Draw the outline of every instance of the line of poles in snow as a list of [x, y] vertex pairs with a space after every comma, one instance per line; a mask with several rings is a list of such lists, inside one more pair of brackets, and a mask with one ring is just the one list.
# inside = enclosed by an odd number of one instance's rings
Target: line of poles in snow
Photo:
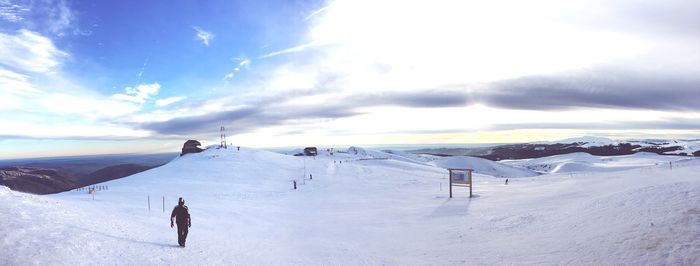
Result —
[[106, 185], [92, 185], [94, 186], [83, 187], [77, 188], [76, 191], [86, 191], [92, 196], [92, 200], [94, 200], [95, 196], [95, 195], [97, 191], [108, 190], [108, 186]]
[[[148, 194], [147, 197], [147, 201], [148, 211], [151, 211], [151, 205], [150, 194]], [[162, 211], [165, 212], [165, 196], [162, 196]]]
[[[292, 181], [292, 185], [294, 190], [298, 189], [297, 188], [297, 180], [295, 179], [293, 180]], [[305, 185], [306, 175], [304, 175], [304, 177], [302, 179], [303, 183], [302, 181], [301, 185]], [[313, 180], [313, 175], [311, 174], [309, 174], [309, 180]]]
[[89, 186], [76, 188], [75, 191], [89, 191], [87, 192], [93, 191], [97, 191], [108, 190], [108, 186], [106, 185], [95, 185], [93, 186]]

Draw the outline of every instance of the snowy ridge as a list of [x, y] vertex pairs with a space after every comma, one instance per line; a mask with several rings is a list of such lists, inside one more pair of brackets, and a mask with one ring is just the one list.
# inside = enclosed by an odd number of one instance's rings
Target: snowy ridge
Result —
[[451, 156], [431, 162], [432, 165], [443, 168], [467, 168], [474, 169], [474, 172], [477, 173], [497, 177], [530, 177], [539, 175], [534, 171], [516, 166], [512, 166], [480, 158], [467, 156]]
[[397, 150], [383, 150], [383, 152], [390, 154], [390, 158], [398, 160], [404, 160], [419, 163], [426, 163], [437, 160], [443, 158], [438, 156], [421, 154], [416, 154], [408, 152]]
[[[573, 154], [568, 159], [588, 162], [597, 167], [630, 166], [627, 170], [588, 172], [572, 175], [565, 172], [513, 179], [508, 186], [490, 176], [479, 174], [474, 177], [474, 198], [469, 199], [464, 188], [455, 188], [455, 198], [447, 198], [445, 169], [427, 164], [389, 158], [370, 160], [359, 159], [383, 155], [367, 149], [368, 156], [343, 153], [337, 156], [295, 157], [242, 147], [240, 151], [232, 149], [210, 149], [198, 154], [187, 154], [164, 166], [106, 183], [110, 190], [97, 192], [93, 201], [88, 194], [73, 191], [49, 196], [35, 196], [0, 188], [0, 212], [4, 216], [0, 226], [0, 265], [86, 265], [95, 263], [135, 265], [152, 264], [185, 265], [441, 265], [449, 264], [502, 265], [562, 264], [593, 265], [696, 265], [700, 263], [700, 184], [700, 160], [685, 158], [674, 162], [674, 168], [659, 163], [649, 154], [627, 158], [610, 158]], [[169, 227], [169, 213], [179, 196], [184, 196], [193, 218], [186, 249], [177, 247], [174, 230]], [[491, 165], [476, 158], [454, 157], [433, 161], [437, 165], [472, 163], [474, 169], [480, 164], [505, 171], [500, 165]], [[537, 162], [555, 164], [567, 159], [561, 157]], [[292, 179], [298, 182], [298, 190], [292, 190]], [[161, 208], [165, 196], [165, 213]], [[401, 154], [383, 153], [397, 157]]]
[[[332, 155], [326, 148], [319, 149], [318, 153], [318, 157], [328, 158], [328, 159], [352, 161], [365, 160], [388, 160], [388, 159], [418, 164], [425, 164], [431, 161], [441, 158], [441, 157], [426, 155], [419, 155], [403, 151], [395, 150], [384, 150], [382, 151], [370, 149], [366, 149], [361, 147], [352, 146], [347, 149], [342, 151], [334, 151]], [[301, 149], [291, 151], [291, 154], [301, 153]]]
[[700, 140], [677, 140], [655, 139], [640, 139], [618, 140], [613, 140], [605, 137], [583, 136], [584, 137], [571, 138], [554, 141], [531, 142], [534, 144], [580, 144], [577, 146], [585, 148], [597, 147], [627, 143], [641, 146], [636, 150], [640, 150], [646, 148], [656, 148], [660, 149], [667, 148], [679, 147], [679, 150], [667, 151], [663, 154], [680, 154], [684, 153], [688, 155], [691, 155], [696, 152], [700, 152]]
[[556, 141], [552, 141], [532, 142], [532, 144], [560, 144], [581, 143], [586, 143], [581, 147], [601, 146], [617, 144], [618, 142], [608, 138], [603, 137], [585, 136], [581, 136], [583, 137], [569, 138]]
[[641, 145], [643, 147], [657, 147], [662, 148], [681, 147], [678, 150], [665, 152], [667, 154], [679, 154], [683, 153], [688, 154], [692, 154], [700, 152], [700, 140], [631, 140], [630, 143]]
[[568, 154], [558, 155], [533, 159], [503, 161], [505, 164], [522, 167], [542, 173], [560, 173], [583, 172], [607, 172], [625, 170], [670, 163], [669, 162], [688, 160], [688, 157], [682, 156], [669, 156], [659, 155], [654, 153], [642, 152], [630, 155], [614, 156], [594, 156], [587, 153], [580, 152]]

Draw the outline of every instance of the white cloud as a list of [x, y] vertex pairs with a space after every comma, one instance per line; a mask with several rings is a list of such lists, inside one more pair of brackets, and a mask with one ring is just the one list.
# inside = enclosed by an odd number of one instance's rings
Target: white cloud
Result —
[[[143, 137], [151, 135], [148, 131], [136, 129], [126, 123], [128, 116], [139, 112], [142, 108], [141, 104], [158, 93], [160, 84], [142, 84], [133, 88], [126, 88], [125, 93], [112, 97], [84, 87], [59, 67], [71, 56], [54, 45], [54, 40], [43, 34], [25, 28], [14, 32], [0, 32], [0, 108], [2, 112], [0, 132], [1, 136], [21, 138], [82, 138], [105, 139]], [[40, 28], [41, 32], [61, 36], [73, 26], [74, 16], [64, 1], [54, 1], [45, 5], [39, 4], [31, 6], [32, 12], [42, 16], [38, 19], [23, 18], [22, 26]], [[8, 1], [0, 0], [0, 20], [21, 19], [9, 17], [7, 6]]]
[[246, 68], [246, 69], [250, 67], [251, 61], [250, 59], [244, 58], [243, 60], [242, 58], [239, 64], [239, 67], [242, 68]]
[[0, 33], [0, 64], [22, 71], [42, 73], [53, 71], [64, 59], [68, 57], [68, 53], [58, 49], [51, 40], [37, 33], [23, 29], [19, 31], [15, 35], [10, 34]]
[[[140, 137], [148, 135], [146, 131], [134, 129], [127, 125], [119, 123], [124, 118], [141, 110], [141, 106], [132, 102], [128, 102], [104, 96], [76, 86], [69, 81], [56, 77], [50, 78], [52, 82], [70, 84], [68, 89], [57, 90], [48, 86], [35, 85], [27, 80], [23, 80], [24, 76], [13, 74], [6, 75], [6, 71], [0, 71], [0, 110], [7, 115], [2, 117], [4, 126], [0, 128], [0, 136], [43, 138], [117, 138]], [[10, 88], [4, 87], [9, 83], [17, 84]], [[24, 85], [25, 89], [20, 90], [19, 87]]]
[[0, 67], [0, 93], [15, 94], [32, 94], [41, 92], [29, 81], [29, 76], [17, 73]]
[[0, 68], [0, 109], [4, 115], [0, 119], [4, 126], [0, 128], [0, 136], [43, 138], [117, 138], [140, 137], [148, 135], [146, 131], [131, 129], [127, 126], [110, 122], [140, 110], [140, 106], [130, 102], [125, 102], [109, 98], [84, 89], [57, 75], [52, 75], [42, 78], [48, 78], [51, 84], [59, 84], [68, 88], [58, 89], [49, 85], [37, 85], [32, 82], [30, 76], [16, 73], [5, 69]]
[[23, 13], [26, 13], [29, 9], [18, 4], [14, 4], [8, 0], [0, 0], [0, 19], [3, 19], [7, 21], [15, 23], [24, 20]]
[[78, 28], [76, 14], [70, 9], [66, 0], [23, 1], [19, 4], [12, 3], [12, 0], [0, 0], [0, 18], [12, 23], [16, 26], [20, 26], [27, 29], [44, 33], [49, 33], [61, 37], [67, 34], [80, 35], [90, 35], [92, 30], [82, 30]]
[[199, 39], [205, 46], [209, 46], [209, 44], [210, 40], [214, 38], [214, 34], [210, 32], [204, 30], [196, 26], [192, 28], [196, 31], [196, 39]]
[[287, 54], [300, 52], [313, 47], [321, 46], [322, 45], [318, 42], [309, 42], [311, 43], [307, 43], [288, 48], [287, 48], [280, 50], [271, 52], [258, 57], [258, 59], [270, 58], [271, 57]]
[[0, 124], [4, 125], [0, 130], [0, 136], [20, 136], [24, 138], [72, 139], [128, 139], [148, 137], [152, 134], [145, 130], [141, 130], [115, 125], [80, 123], [82, 122], [60, 123], [53, 122], [37, 123], [4, 119], [0, 119]]
[[[260, 59], [289, 54], [300, 54], [286, 58], [288, 61], [266, 72], [271, 73], [259, 87], [264, 88], [314, 89], [330, 76], [333, 81], [333, 87], [324, 86], [337, 92], [369, 92], [419, 90], [434, 88], [461, 86], [470, 90], [488, 90], [490, 82], [535, 75], [552, 75], [570, 71], [578, 71], [615, 64], [614, 68], [643, 71], [647, 73], [676, 72], [697, 72], [700, 55], [697, 36], [682, 31], [678, 34], [655, 38], [644, 28], [628, 29], [630, 24], [617, 22], [617, 27], [594, 27], [606, 24], [592, 15], [599, 10], [612, 12], [604, 1], [565, 1], [537, 0], [528, 2], [499, 0], [493, 1], [392, 1], [338, 0], [313, 16], [308, 34], [299, 38], [304, 44], [262, 55]], [[628, 22], [626, 13], [614, 13], [605, 16]], [[629, 1], [618, 10], [634, 7]], [[585, 19], [575, 14], [590, 14]], [[676, 11], [684, 5], [676, 3]], [[302, 82], [287, 83], [289, 79]]]
[[79, 114], [86, 118], [94, 119], [109, 118], [113, 118], [133, 113], [141, 109], [139, 106], [134, 104], [126, 103], [111, 99], [97, 96], [78, 96], [66, 93], [51, 93], [41, 97], [38, 101], [39, 105], [45, 112], [56, 115], [62, 115]]
[[[0, 96], [1, 100], [0, 109], [15, 116], [30, 114], [34, 117], [43, 117], [47, 119], [59, 119], [65, 115], [72, 115], [74, 120], [88, 120], [117, 117], [139, 111], [139, 106], [111, 99], [84, 88], [61, 73], [58, 67], [68, 54], [56, 48], [50, 39], [37, 33], [26, 30], [20, 30], [16, 35], [0, 34], [0, 64], [8, 67], [0, 66]], [[149, 97], [153, 92], [153, 87], [127, 90], [137, 97]]]
[[[632, 60], [648, 63], [629, 66], [636, 67], [675, 69], [680, 65], [670, 59], [685, 60], [687, 65], [697, 67], [697, 39], [689, 36], [688, 48], [679, 49], [675, 36], [669, 34], [668, 38], [656, 38], [616, 28], [596, 27], [567, 19], [580, 10], [571, 7], [584, 2], [591, 5], [589, 10], [605, 9], [606, 5], [592, 1], [555, 1], [551, 0], [517, 1], [392, 1], [338, 0], [331, 5], [312, 12], [307, 18], [311, 30], [294, 43], [304, 44], [262, 55], [258, 60], [287, 54], [289, 61], [266, 71], [257, 88], [264, 88], [262, 95], [290, 95], [279, 100], [283, 105], [287, 100], [290, 106], [333, 105], [358, 95], [370, 93], [382, 97], [384, 92], [418, 91], [433, 88], [438, 95], [442, 86], [467, 90], [488, 89], [488, 82], [530, 75], [548, 74], [616, 62], [623, 66]], [[115, 121], [142, 123], [196, 115], [203, 115], [228, 110], [243, 97], [206, 102], [201, 106], [163, 112], [140, 112], [144, 103], [153, 101], [161, 84], [140, 84], [113, 95], [56, 92], [54, 86], [36, 84], [37, 77], [53, 72], [60, 76], [60, 65], [69, 55], [56, 48], [51, 40], [32, 31], [24, 30], [14, 33], [0, 33], [0, 106], [4, 113], [39, 113], [47, 120], [77, 120], [84, 127], [74, 127], [66, 132], [57, 132], [56, 136], [110, 136], [110, 128], [126, 128], [108, 124]], [[580, 118], [584, 121], [634, 121], [634, 117], [655, 117], [640, 112], [629, 115], [623, 112], [600, 110], [585, 112], [529, 112], [472, 106], [447, 108], [388, 108], [384, 106], [363, 107], [363, 102], [351, 106], [364, 115], [296, 125], [321, 131], [324, 127], [349, 132], [410, 131], [419, 127], [437, 130], [450, 128], [443, 123], [448, 119], [467, 119], [466, 127], [486, 128], [497, 123], [557, 123]], [[56, 10], [57, 29], [48, 29], [59, 35], [74, 19], [70, 12], [61, 12], [60, 4]], [[227, 81], [251, 66], [251, 60], [243, 57], [223, 78]], [[14, 125], [23, 130], [3, 129], [0, 134], [18, 134], [30, 130], [45, 130], [13, 118]], [[193, 26], [198, 41], [207, 46], [211, 43], [214, 34]], [[165, 106], [183, 100], [183, 96], [154, 100], [157, 106]], [[312, 89], [327, 90], [322, 94], [312, 94], [304, 98], [295, 98], [294, 91], [303, 90], [305, 94]], [[143, 75], [147, 60], [138, 75]], [[68, 124], [48, 123], [57, 127]]]
[[[76, 19], [71, 9], [67, 6], [66, 2], [61, 0], [62, 1], [56, 1], [54, 5], [47, 5], [43, 8], [46, 8], [46, 16], [49, 21], [48, 26], [48, 30], [58, 36], [64, 36], [67, 30], [73, 28]], [[83, 32], [76, 28], [72, 33], [77, 34], [90, 35]]]
[[146, 58], [143, 65], [142, 66], [142, 67], [137, 75], [140, 79], [142, 77], [144, 73], [148, 63], [148, 58]]
[[188, 97], [182, 96], [173, 96], [175, 97], [172, 97], [156, 100], [155, 103], [157, 106], [165, 106], [178, 102], [187, 98]]
[[141, 104], [145, 103], [146, 101], [150, 99], [158, 93], [160, 89], [160, 84], [156, 83], [150, 84], [140, 84], [135, 87], [129, 87], [125, 88], [125, 94], [120, 93], [112, 95], [113, 99], [121, 100]]
[[[591, 69], [627, 69], [651, 74], [672, 73], [682, 81], [697, 77], [699, 53], [698, 44], [697, 29], [670, 27], [660, 36], [648, 30], [655, 25], [636, 26], [629, 21], [645, 22], [645, 17], [629, 18], [638, 7], [631, 1], [616, 2], [614, 11], [606, 1], [563, 1], [547, 0], [521, 1], [504, 0], [486, 1], [402, 1], [336, 0], [333, 4], [311, 13], [306, 20], [311, 24], [308, 34], [291, 43], [302, 44], [258, 56], [259, 60], [285, 55], [281, 64], [266, 71], [257, 86], [259, 95], [284, 95], [283, 101], [301, 100], [301, 106], [339, 103], [356, 95], [390, 95], [394, 92], [421, 92], [439, 94], [448, 89], [471, 95], [492, 89], [493, 82], [531, 76], [552, 75], [559, 76], [576, 71], [596, 74]], [[365, 114], [362, 119], [340, 118], [336, 129], [357, 132], [366, 127], [355, 126], [367, 124], [372, 132], [410, 130], [417, 125], [437, 130], [450, 128], [441, 117], [463, 117], [483, 128], [521, 120], [533, 124], [545, 122], [560, 123], [571, 117], [610, 122], [635, 121], [622, 107], [585, 112], [576, 110], [557, 117], [558, 112], [526, 112], [493, 108], [469, 108], [450, 110], [440, 108], [409, 108], [385, 115], [385, 108], [362, 108], [365, 103], [357, 102], [357, 110]], [[674, 12], [688, 14], [690, 19], [678, 19], [686, 24], [696, 20], [692, 12], [677, 12], [687, 6], [674, 0], [675, 5], [667, 8]], [[607, 27], [607, 21], [599, 21], [599, 11], [615, 21], [615, 27]], [[338, 97], [333, 100], [314, 99], [327, 94]], [[374, 118], [374, 126], [362, 122], [364, 118]], [[472, 105], [482, 99], [470, 99], [464, 105]], [[606, 90], [610, 87], [600, 87], [589, 90]], [[329, 125], [326, 121], [314, 128]], [[235, 69], [226, 76], [231, 77], [236, 73]], [[667, 7], [650, 2], [651, 6]], [[565, 87], [561, 93], [568, 95]], [[526, 117], [522, 113], [535, 114]]]
[[309, 20], [314, 17], [323, 12], [330, 7], [331, 4], [332, 6], [332, 3], [328, 5], [313, 11], [303, 19], [306, 20], [304, 21]]
[[[553, 10], [565, 10], [567, 5], [553, 1], [536, 1], [532, 2], [504, 1], [485, 2], [481, 1], [413, 1], [408, 3], [392, 1], [379, 2], [371, 1], [341, 1], [336, 2], [319, 15], [309, 34], [309, 43], [265, 55], [266, 57], [289, 53], [303, 52], [313, 48], [322, 56], [315, 68], [323, 67], [352, 74], [353, 89], [360, 87], [377, 89], [377, 84], [383, 84], [387, 87], [433, 87], [448, 84], [459, 84], [485, 82], [534, 74], [550, 73], [580, 68], [630, 57], [643, 53], [651, 46], [647, 43], [629, 34], [618, 32], [583, 30], [576, 27], [555, 21], [549, 14]], [[392, 71], [380, 73], [368, 72], [376, 65], [385, 65]], [[391, 14], [391, 19], [387, 19], [387, 14]]]
[[250, 68], [251, 60], [247, 58], [240, 58], [239, 64], [230, 72], [228, 73], [224, 76], [224, 80], [229, 81], [234, 77], [235, 77], [235, 74], [243, 69], [248, 69]]

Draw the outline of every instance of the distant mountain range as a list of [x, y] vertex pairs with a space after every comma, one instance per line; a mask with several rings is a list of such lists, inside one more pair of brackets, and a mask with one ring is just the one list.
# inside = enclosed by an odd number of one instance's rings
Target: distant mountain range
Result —
[[132, 154], [64, 157], [0, 161], [0, 185], [6, 186], [13, 190], [38, 194], [51, 194], [70, 190], [128, 176], [160, 166], [175, 158], [178, 154]]
[[79, 178], [71, 174], [61, 170], [30, 167], [19, 167], [14, 166], [10, 167], [0, 167], [0, 185], [7, 186], [13, 190], [38, 194], [49, 194], [69, 190], [76, 187], [80, 187], [79, 183]]
[[541, 142], [499, 145], [491, 147], [469, 148], [434, 148], [411, 150], [410, 153], [424, 154], [428, 154], [440, 156], [457, 156], [462, 155], [478, 157], [492, 160], [521, 159], [536, 158], [578, 152], [584, 152], [589, 154], [602, 156], [625, 155], [633, 154], [639, 152], [648, 152], [665, 155], [700, 156], [700, 140], [633, 140], [619, 141], [603, 138], [599, 138], [583, 137], [585, 138], [570, 139], [553, 142]]

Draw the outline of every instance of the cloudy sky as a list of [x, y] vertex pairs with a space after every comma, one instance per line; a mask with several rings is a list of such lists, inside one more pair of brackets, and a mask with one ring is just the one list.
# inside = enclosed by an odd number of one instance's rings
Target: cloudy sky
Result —
[[539, 1], [437, 1], [316, 0], [306, 1], [126, 1], [0, 0], [0, 158], [13, 158], [83, 154], [176, 151], [186, 139], [200, 139], [206, 144], [218, 144], [219, 126], [226, 126], [229, 141], [236, 145], [262, 147], [365, 144], [494, 143], [551, 140], [587, 135], [617, 138], [700, 138], [700, 2], [679, 0], [655, 1]]

